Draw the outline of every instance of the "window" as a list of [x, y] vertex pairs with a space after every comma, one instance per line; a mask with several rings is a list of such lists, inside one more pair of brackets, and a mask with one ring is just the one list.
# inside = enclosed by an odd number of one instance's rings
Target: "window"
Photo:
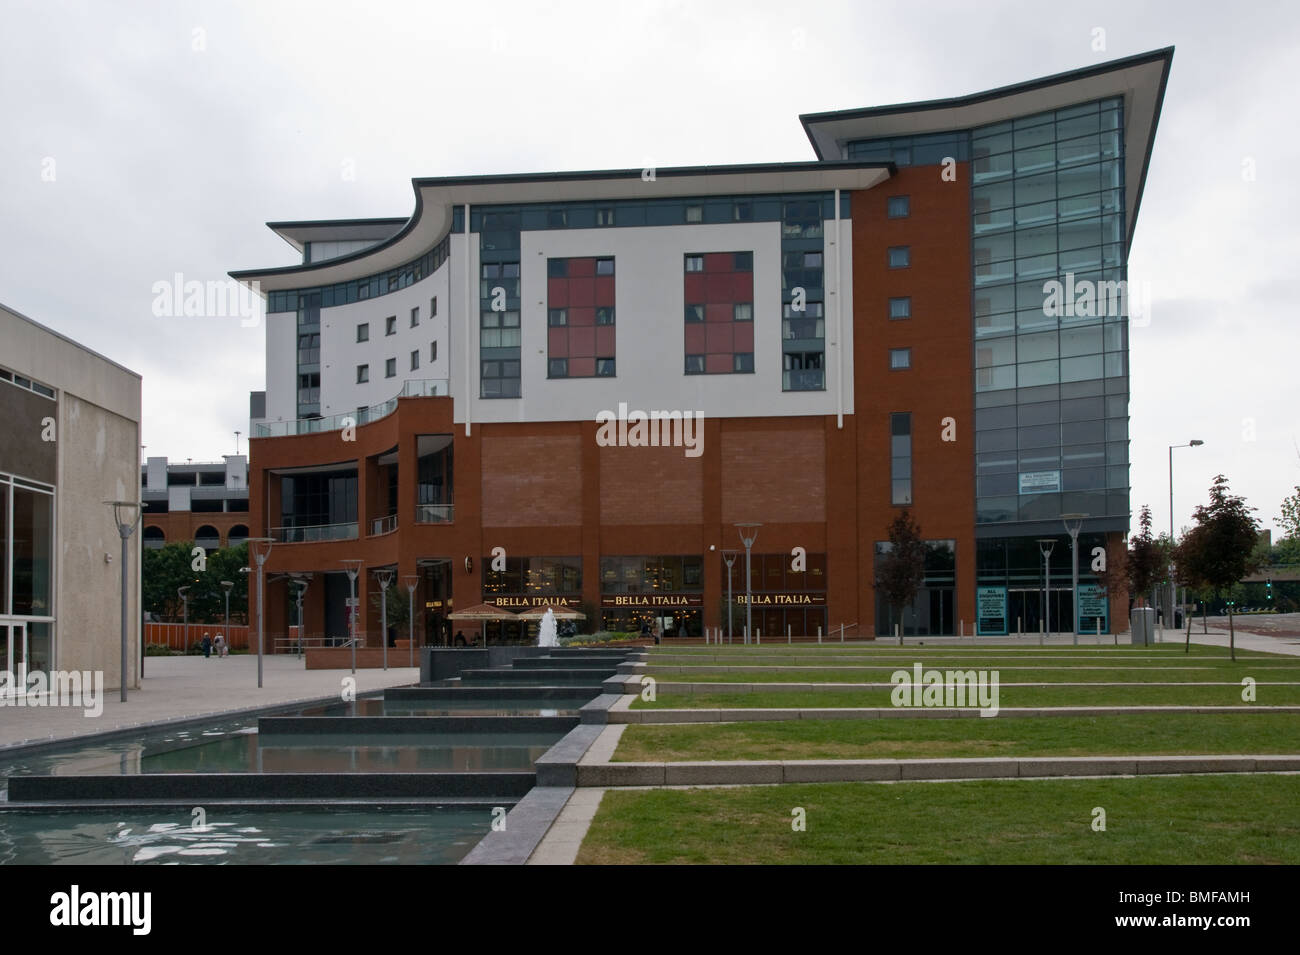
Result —
[[738, 373], [750, 373], [754, 372], [753, 352], [748, 353], [736, 353], [734, 356], [734, 366], [733, 370]]
[[823, 268], [823, 254], [820, 252], [806, 252], [803, 256], [803, 268], [818, 269]]
[[361, 323], [357, 325], [356, 336], [356, 342], [365, 342], [369, 340], [369, 323]]
[[702, 272], [704, 268], [704, 259], [702, 255], [689, 255], [685, 257], [685, 272]]
[[911, 317], [910, 305], [911, 301], [910, 297], [891, 297], [889, 300], [889, 317], [891, 320], [902, 319], [906, 319]]
[[603, 276], [614, 275], [614, 258], [598, 258], [596, 261], [596, 274]]
[[613, 208], [601, 208], [596, 210], [596, 222], [597, 226], [613, 226], [615, 223], [615, 212]]
[[752, 202], [746, 201], [738, 201], [734, 203], [733, 212], [735, 221], [752, 221], [753, 217], [753, 206]]
[[596, 363], [596, 375], [599, 377], [615, 377], [615, 360], [612, 356], [607, 358], [597, 358]]
[[437, 313], [437, 296], [431, 298], [430, 307], [430, 317], [436, 317]]
[[548, 377], [553, 378], [563, 378], [568, 376], [568, 364], [567, 359], [551, 359], [548, 364]]
[[910, 197], [906, 196], [893, 196], [888, 198], [887, 207], [887, 216], [890, 218], [901, 218], [910, 216]]
[[734, 254], [733, 261], [733, 267], [736, 272], [748, 272], [753, 270], [753, 252], [739, 252]]
[[910, 247], [891, 247], [888, 251], [888, 263], [890, 268], [902, 268], [910, 266]]
[[356, 369], [356, 383], [365, 383], [369, 381], [369, 366], [364, 364], [362, 365], [358, 365]]
[[437, 358], [437, 341], [433, 341], [430, 346], [430, 362], [436, 362]]
[[703, 374], [705, 366], [704, 355], [687, 355], [685, 358], [685, 374]]
[[910, 348], [903, 348], [899, 349], [890, 349], [890, 368], [894, 370], [910, 368]]
[[418, 370], [420, 366], [420, 355], [419, 350], [413, 350], [410, 354], [410, 371]]
[[893, 413], [890, 417], [891, 449], [891, 503], [895, 505], [909, 505], [913, 503], [912, 490], [912, 450], [910, 413]]
[[567, 216], [565, 211], [561, 210], [552, 210], [548, 212], [547, 221], [548, 228], [554, 229], [565, 228], [567, 224]]
[[703, 205], [689, 205], [685, 207], [685, 221], [688, 223], [699, 223], [703, 222]]
[[396, 358], [390, 358], [386, 360], [385, 371], [385, 378], [392, 378], [396, 376]]
[[752, 303], [738, 303], [733, 306], [733, 320], [740, 322], [749, 322], [753, 320], [753, 308]]
[[410, 327], [417, 327], [419, 323], [419, 311], [418, 307], [413, 307], [410, 312]]
[[391, 316], [386, 319], [386, 326], [385, 335], [388, 336], [394, 335], [396, 331], [396, 316]]
[[567, 309], [561, 308], [550, 309], [548, 315], [548, 323], [550, 327], [563, 327], [567, 326]]
[[567, 276], [567, 270], [568, 260], [561, 258], [548, 259], [548, 277], [555, 278], [563, 278]]
[[613, 325], [615, 322], [615, 311], [613, 307], [600, 307], [596, 309], [596, 325]]
[[702, 305], [687, 305], [685, 308], [685, 319], [687, 323], [703, 322], [705, 315], [705, 307]]

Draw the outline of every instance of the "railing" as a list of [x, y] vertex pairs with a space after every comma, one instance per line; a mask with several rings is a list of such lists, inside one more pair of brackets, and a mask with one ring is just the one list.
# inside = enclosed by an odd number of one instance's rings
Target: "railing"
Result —
[[449, 396], [448, 379], [413, 379], [406, 381], [398, 395], [382, 403], [360, 410], [336, 414], [328, 417], [298, 419], [287, 421], [259, 423], [253, 425], [252, 437], [257, 438], [309, 434], [340, 430], [345, 427], [365, 424], [381, 419], [396, 410], [399, 397], [420, 397]]
[[356, 539], [358, 535], [358, 524], [354, 522], [324, 525], [277, 527], [271, 529], [271, 536], [275, 541], [283, 543], [312, 542]]
[[438, 523], [449, 523], [454, 521], [454, 505], [418, 504], [416, 510], [415, 522], [419, 524]]
[[397, 515], [393, 514], [382, 518], [376, 519], [371, 521], [371, 529], [370, 533], [372, 536], [384, 534], [394, 531], [397, 527]]

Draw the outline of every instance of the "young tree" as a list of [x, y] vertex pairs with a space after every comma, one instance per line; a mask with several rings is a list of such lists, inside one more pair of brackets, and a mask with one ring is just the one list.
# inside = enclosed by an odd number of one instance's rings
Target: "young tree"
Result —
[[[1210, 489], [1210, 504], [1196, 507], [1194, 514], [1196, 525], [1187, 537], [1194, 543], [1183, 557], [1189, 562], [1188, 572], [1212, 589], [1216, 597], [1261, 566], [1258, 547], [1259, 523], [1250, 513], [1256, 509], [1246, 505], [1243, 497], [1231, 495], [1226, 476], [1219, 474], [1214, 480]], [[1231, 605], [1228, 609], [1230, 632], [1230, 657], [1235, 661], [1235, 628]]]
[[[1201, 564], [1199, 553], [1204, 547], [1202, 528], [1197, 527], [1185, 532], [1182, 539], [1173, 550], [1173, 558], [1176, 568], [1176, 581], [1194, 593], [1207, 589], [1207, 583], [1199, 576]], [[1188, 613], [1186, 622], [1185, 653], [1190, 653], [1191, 614]], [[1202, 599], [1203, 624], [1206, 634], [1209, 630], [1206, 621], [1206, 602]]]
[[1149, 506], [1143, 504], [1139, 518], [1139, 534], [1131, 539], [1125, 562], [1125, 568], [1131, 593], [1140, 607], [1146, 605], [1152, 586], [1165, 577], [1167, 561], [1159, 544], [1153, 537], [1151, 532], [1152, 520]]
[[[1095, 571], [1097, 584], [1103, 594], [1109, 598], [1127, 596], [1128, 581], [1127, 550], [1122, 540], [1108, 536], [1104, 548], [1104, 559], [1099, 569]], [[1118, 644], [1118, 627], [1111, 626], [1115, 636], [1115, 643]]]
[[[895, 615], [901, 619], [903, 609], [913, 601], [924, 579], [925, 569], [925, 548], [920, 529], [907, 510], [902, 510], [888, 527], [889, 550], [878, 559], [876, 567], [875, 586]], [[900, 625], [899, 639], [902, 646], [902, 630]]]

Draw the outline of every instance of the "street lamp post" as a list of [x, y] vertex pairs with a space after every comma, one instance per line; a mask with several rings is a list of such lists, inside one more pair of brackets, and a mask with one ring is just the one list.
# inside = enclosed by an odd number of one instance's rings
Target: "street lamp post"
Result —
[[1050, 559], [1056, 540], [1052, 539], [1036, 539], [1045, 563], [1044, 588], [1044, 596], [1042, 612], [1042, 620], [1040, 624], [1040, 632], [1046, 632], [1050, 637]]
[[413, 603], [414, 593], [419, 581], [418, 575], [410, 574], [403, 576], [403, 581], [408, 591], [408, 666], [414, 667], [414, 618]]
[[351, 658], [352, 673], [356, 674], [356, 620], [359, 608], [357, 600], [356, 584], [358, 573], [363, 561], [359, 559], [345, 559], [341, 561], [344, 565], [350, 581], [351, 597], [351, 607], [349, 641], [352, 649]]
[[1087, 517], [1087, 513], [1068, 513], [1061, 516], [1071, 540], [1072, 562], [1072, 617], [1073, 645], [1078, 646], [1079, 629], [1078, 624], [1079, 619], [1078, 596], [1079, 585], [1078, 580], [1078, 535], [1083, 522]]
[[127, 702], [128, 632], [128, 540], [141, 516], [142, 508], [140, 502], [122, 501], [106, 501], [105, 504], [113, 508], [114, 522], [119, 534], [121, 542], [121, 679], [120, 702]]
[[295, 599], [297, 610], [299, 632], [298, 639], [298, 655], [300, 659], [303, 655], [305, 630], [304, 620], [303, 601], [309, 586], [309, 574], [302, 577], [295, 577], [292, 582], [298, 589]]
[[378, 571], [376, 576], [381, 588], [381, 640], [383, 669], [387, 671], [387, 647], [388, 643], [386, 613], [386, 593], [394, 578], [394, 571]]
[[728, 645], [734, 641], [734, 630], [732, 617], [733, 611], [732, 582], [732, 568], [739, 552], [732, 549], [723, 549], [722, 556], [727, 569], [727, 581], [728, 633]]
[[183, 601], [183, 640], [186, 654], [188, 655], [189, 644], [188, 641], [188, 591], [191, 585], [185, 585], [177, 589], [178, 597]]
[[269, 556], [273, 543], [273, 538], [249, 538], [247, 542], [249, 547], [249, 552], [255, 560], [257, 565], [258, 620], [258, 687], [263, 688], [264, 618], [264, 565]]
[[749, 644], [753, 634], [752, 623], [752, 597], [751, 556], [752, 546], [756, 539], [758, 530], [762, 526], [761, 523], [735, 523], [746, 552], [746, 590], [747, 598], [745, 643]]
[[219, 582], [224, 592], [224, 599], [225, 611], [224, 615], [225, 625], [225, 646], [229, 647], [231, 640], [229, 618], [229, 603], [231, 591], [234, 585], [233, 581], [223, 580]]
[[[1198, 447], [1203, 445], [1205, 441], [1198, 439], [1192, 439], [1188, 444], [1169, 446], [1169, 486], [1170, 508], [1170, 542], [1171, 548], [1175, 541], [1174, 531], [1173, 460], [1172, 452], [1175, 448], [1190, 447]], [[1174, 575], [1171, 570], [1170, 577], [1170, 616], [1172, 621], [1174, 593]]]

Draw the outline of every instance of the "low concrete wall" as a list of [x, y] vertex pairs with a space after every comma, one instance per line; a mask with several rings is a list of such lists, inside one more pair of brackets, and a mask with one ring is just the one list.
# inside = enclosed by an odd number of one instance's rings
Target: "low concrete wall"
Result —
[[[334, 648], [308, 648], [305, 653], [306, 669], [311, 670], [331, 669], [342, 670], [350, 670], [352, 666], [352, 648]], [[356, 651], [356, 665], [358, 669], [375, 669], [383, 667], [383, 647], [359, 647]], [[389, 648], [387, 656], [389, 669], [407, 668], [410, 653]]]
[[420, 682], [424, 683], [457, 677], [466, 669], [478, 669], [510, 666], [515, 659], [547, 655], [550, 649], [533, 646], [518, 646], [505, 645], [473, 648], [448, 648], [426, 647], [419, 650], [420, 668]]

